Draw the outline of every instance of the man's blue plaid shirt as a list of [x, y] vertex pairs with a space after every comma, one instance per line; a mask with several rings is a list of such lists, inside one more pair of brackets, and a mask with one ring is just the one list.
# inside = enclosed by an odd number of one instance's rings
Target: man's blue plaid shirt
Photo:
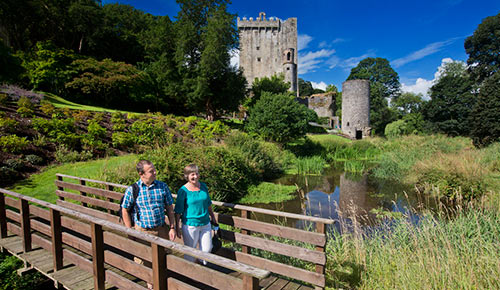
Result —
[[[139, 187], [139, 193], [134, 208], [131, 213], [135, 224], [143, 228], [150, 229], [163, 225], [165, 218], [165, 209], [166, 205], [172, 205], [173, 201], [171, 193], [168, 186], [163, 182], [155, 180], [149, 187], [140, 180], [136, 182]], [[128, 209], [133, 204], [133, 191], [132, 186], [129, 186], [126, 191], [123, 201], [122, 207]], [[137, 210], [139, 210], [139, 220], [137, 220]]]

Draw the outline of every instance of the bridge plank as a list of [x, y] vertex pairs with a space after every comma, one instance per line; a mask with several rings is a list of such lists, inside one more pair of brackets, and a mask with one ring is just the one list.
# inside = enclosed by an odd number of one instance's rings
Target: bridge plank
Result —
[[116, 211], [120, 209], [120, 205], [117, 203], [115, 203], [99, 199], [94, 198], [87, 196], [83, 196], [76, 194], [60, 190], [56, 190], [56, 194], [60, 197], [67, 198], [85, 203], [100, 207], [105, 209], [109, 209], [114, 210]]
[[19, 209], [19, 204], [18, 200], [13, 198], [9, 197], [6, 196], [5, 199], [5, 203], [6, 205], [14, 208]]
[[153, 274], [152, 269], [136, 263], [108, 250], [107, 249], [104, 253], [105, 258], [105, 262], [122, 270], [123, 271], [141, 279], [149, 283], [153, 283]]
[[76, 211], [84, 213], [88, 215], [118, 224], [119, 224], [119, 217], [117, 216], [111, 215], [105, 212], [81, 206], [73, 203], [60, 200], [57, 200], [56, 204], [63, 207]]
[[217, 271], [185, 260], [181, 258], [177, 257], [173, 255], [167, 255], [167, 266], [170, 271], [176, 272], [182, 275], [205, 284], [212, 287], [219, 289], [242, 289], [243, 285], [242, 280], [225, 274]]
[[167, 279], [168, 290], [195, 290], [200, 288], [197, 288], [188, 284], [174, 278], [171, 277]]
[[300, 259], [314, 263], [319, 264], [325, 264], [326, 260], [325, 253], [300, 247], [281, 243], [275, 241], [253, 236], [245, 235], [242, 234], [224, 230], [221, 230], [222, 238], [234, 242], [263, 250], [272, 252]]
[[110, 198], [119, 201], [123, 195], [123, 193], [116, 192], [111, 190], [102, 189], [94, 187], [78, 184], [67, 182], [56, 180], [55, 182], [55, 186], [64, 188], [86, 193], [87, 194], [91, 194], [107, 198]]
[[236, 227], [274, 236], [308, 243], [313, 245], [322, 246], [326, 245], [326, 237], [323, 233], [318, 233], [297, 229], [258, 221], [246, 219], [238, 217], [221, 214], [216, 213], [217, 221], [224, 224]]
[[268, 287], [267, 286], [266, 290], [280, 290], [286, 286], [289, 282], [288, 280], [285, 280], [281, 278], [278, 278], [277, 280]]

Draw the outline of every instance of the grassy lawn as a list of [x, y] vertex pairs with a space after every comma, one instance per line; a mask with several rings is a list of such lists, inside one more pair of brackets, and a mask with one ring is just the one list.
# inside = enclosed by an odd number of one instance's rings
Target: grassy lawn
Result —
[[309, 138], [313, 141], [321, 143], [329, 142], [346, 143], [352, 143], [353, 141], [349, 139], [337, 135], [327, 134], [318, 134], [316, 135], [308, 135], [308, 139]]
[[122, 156], [84, 162], [70, 163], [57, 166], [49, 167], [39, 174], [33, 175], [29, 178], [18, 183], [11, 188], [9, 190], [53, 203], [58, 199], [55, 193], [56, 188], [54, 182], [56, 179], [56, 173], [60, 173], [64, 174], [93, 179], [97, 179], [105, 168], [116, 167], [129, 163], [135, 163], [137, 160], [137, 155], [132, 154]]
[[66, 100], [56, 95], [55, 95], [48, 93], [44, 93], [45, 95], [44, 100], [48, 101], [58, 108], [67, 108], [81, 110], [93, 111], [102, 112], [108, 112], [112, 113], [114, 112], [131, 113], [127, 111], [109, 109], [105, 108], [79, 104]]

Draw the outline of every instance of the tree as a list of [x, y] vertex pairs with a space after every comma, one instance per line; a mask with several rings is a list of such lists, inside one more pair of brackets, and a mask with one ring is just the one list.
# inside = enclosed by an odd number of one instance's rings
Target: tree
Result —
[[392, 99], [391, 106], [397, 110], [402, 116], [413, 113], [420, 113], [424, 101], [421, 94], [417, 94], [410, 92], [403, 92], [399, 97]]
[[469, 56], [467, 62], [470, 66], [469, 69], [474, 80], [480, 82], [492, 75], [500, 69], [500, 12], [499, 14], [485, 18], [472, 35], [465, 40], [464, 45], [466, 52]]
[[478, 147], [486, 146], [494, 142], [500, 141], [500, 71], [497, 72], [485, 80], [480, 88], [476, 103], [471, 113], [471, 130], [470, 134], [473, 140], [474, 145]]
[[[199, 1], [189, 0], [176, 0], [180, 7], [175, 26], [177, 34], [176, 41], [175, 59], [180, 76], [178, 90], [176, 97], [183, 101], [187, 110], [192, 113], [204, 112], [208, 119], [216, 119], [221, 113], [236, 111], [240, 102], [245, 96], [245, 81], [241, 72], [230, 66], [230, 50], [237, 47], [237, 30], [235, 26], [235, 15], [227, 13], [228, 0], [203, 0]], [[226, 90], [230, 86], [233, 91]]]
[[387, 99], [396, 98], [400, 95], [400, 87], [399, 76], [392, 68], [387, 60], [383, 58], [366, 58], [359, 63], [356, 67], [352, 69], [350, 74], [347, 80], [362, 79], [370, 80], [370, 123], [375, 132], [382, 134], [385, 130], [385, 126], [394, 119], [394, 113], [390, 110]]
[[21, 61], [18, 57], [13, 55], [11, 49], [4, 44], [0, 38], [0, 83], [7, 82], [16, 82], [19, 78], [19, 77], [22, 72]]
[[430, 99], [423, 108], [424, 119], [429, 123], [430, 129], [434, 132], [444, 133], [453, 136], [461, 135], [462, 136], [467, 136], [469, 132], [468, 118], [472, 107], [473, 107], [475, 99], [472, 93], [473, 87], [473, 83], [467, 71], [464, 63], [460, 62], [453, 62], [445, 64], [441, 74], [434, 85], [430, 89]]
[[299, 77], [298, 82], [299, 92], [300, 96], [310, 96], [314, 94], [323, 93], [324, 93], [324, 91], [320, 89], [317, 89], [313, 88], [312, 84], [310, 81], [306, 81], [300, 78]]
[[285, 94], [288, 90], [290, 88], [290, 84], [285, 82], [283, 73], [278, 75], [274, 75], [269, 78], [269, 77], [256, 78], [252, 84], [251, 92], [252, 90], [253, 95], [246, 101], [245, 106], [249, 108], [253, 106], [260, 98], [263, 92], [268, 92], [274, 94]]
[[265, 91], [252, 109], [250, 109], [248, 122], [245, 128], [250, 132], [258, 133], [265, 139], [278, 142], [283, 144], [301, 137], [305, 136], [308, 127], [308, 123], [317, 120], [317, 116], [315, 112], [300, 104], [294, 100], [294, 97], [288, 94], [272, 94]]

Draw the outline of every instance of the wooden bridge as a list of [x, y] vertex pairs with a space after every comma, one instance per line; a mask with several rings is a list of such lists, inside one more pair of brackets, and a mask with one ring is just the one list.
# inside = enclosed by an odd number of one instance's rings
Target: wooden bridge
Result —
[[[57, 204], [53, 204], [0, 188], [0, 247], [24, 261], [26, 265], [54, 280], [56, 285], [68, 289], [145, 289], [147, 283], [153, 284], [155, 289], [306, 289], [325, 287], [326, 243], [325, 225], [332, 224], [332, 220], [213, 201], [217, 207], [241, 211], [241, 217], [216, 213], [218, 222], [222, 225], [221, 236], [226, 245], [215, 254], [205, 253], [181, 244], [178, 239], [174, 242], [128, 228], [118, 222], [119, 200], [128, 186], [58, 174], [56, 184]], [[254, 220], [251, 215], [262, 214], [283, 219], [291, 219], [309, 224], [315, 231], [310, 231]], [[209, 262], [209, 267], [183, 260], [182, 255], [189, 255]], [[133, 262], [135, 256], [151, 263], [149, 267]], [[292, 261], [299, 261], [300, 268], [293, 265]], [[263, 258], [273, 256], [273, 260]]]

